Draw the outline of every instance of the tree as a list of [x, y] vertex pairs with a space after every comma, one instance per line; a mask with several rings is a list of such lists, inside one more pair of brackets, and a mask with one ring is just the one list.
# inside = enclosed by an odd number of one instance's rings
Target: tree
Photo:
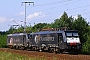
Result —
[[69, 17], [68, 19], [68, 16], [66, 12], [64, 12], [60, 19], [58, 19], [54, 20], [53, 27], [56, 28], [65, 27], [70, 28], [71, 26], [72, 20], [71, 22], [72, 18], [73, 17]]
[[68, 28], [68, 29], [72, 30], [73, 26], [74, 19], [71, 15], [69, 18], [70, 22], [67, 23], [69, 23]]
[[51, 27], [54, 28], [59, 28], [60, 26], [60, 19], [56, 19], [55, 18], [54, 23], [52, 23]]
[[11, 32], [12, 34], [14, 29], [12, 25], [9, 30], [6, 32], [10, 34]]
[[88, 32], [88, 28], [87, 30], [88, 24], [85, 20], [81, 15], [78, 15], [78, 18], [73, 21], [73, 23], [72, 27], [73, 25], [72, 29], [74, 30], [78, 30], [79, 31], [80, 39], [82, 43], [85, 43], [87, 39], [87, 36], [86, 36]]
[[87, 40], [83, 45], [82, 48], [82, 52], [85, 53], [90, 54], [90, 26], [86, 29], [88, 29]]
[[60, 19], [61, 25], [61, 27], [68, 27], [70, 22], [70, 19], [69, 21], [68, 16], [66, 12], [64, 12]]
[[39, 23], [35, 25], [32, 27], [32, 31], [33, 29], [35, 33], [35, 31], [40, 31], [41, 30], [45, 27], [49, 25], [46, 23]]

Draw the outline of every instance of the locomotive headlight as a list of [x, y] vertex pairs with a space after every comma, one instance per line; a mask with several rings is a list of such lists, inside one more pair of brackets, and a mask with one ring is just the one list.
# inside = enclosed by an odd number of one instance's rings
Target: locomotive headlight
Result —
[[22, 45], [21, 43], [20, 46]]
[[27, 45], [28, 47], [28, 44]]
[[67, 37], [66, 39], [67, 41], [71, 39]]
[[68, 38], [67, 41], [69, 40]]
[[51, 47], [51, 46], [50, 45], [50, 47]]
[[15, 43], [14, 45], [16, 45]]

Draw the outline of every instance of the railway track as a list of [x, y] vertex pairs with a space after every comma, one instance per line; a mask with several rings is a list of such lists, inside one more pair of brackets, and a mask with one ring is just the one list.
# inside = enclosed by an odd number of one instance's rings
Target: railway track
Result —
[[45, 52], [39, 52], [33, 51], [19, 50], [12, 49], [6, 48], [0, 48], [0, 51], [4, 51], [8, 52], [15, 53], [22, 55], [26, 55], [30, 57], [37, 57], [35, 56], [43, 57], [43, 55], [46, 59], [47, 60], [90, 60], [90, 55], [83, 55], [77, 54], [79, 55], [66, 54], [58, 54]]

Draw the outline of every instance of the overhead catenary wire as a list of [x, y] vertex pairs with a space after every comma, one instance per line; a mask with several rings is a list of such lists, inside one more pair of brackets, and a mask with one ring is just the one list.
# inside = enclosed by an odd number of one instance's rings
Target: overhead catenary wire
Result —
[[11, 13], [8, 17], [10, 17], [22, 7], [23, 6], [19, 6], [15, 11]]
[[[48, 11], [48, 13], [45, 14], [44, 18], [43, 18], [43, 22], [45, 20], [45, 17], [49, 14], [50, 14], [51, 11], [53, 10], [53, 8], [59, 7], [57, 5], [56, 7], [52, 7], [52, 8], [50, 8], [50, 11]], [[75, 3], [75, 2], [78, 2], [78, 0], [75, 1], [73, 1], [66, 4], [60, 5], [59, 6], [67, 5], [71, 3]], [[39, 16], [42, 16], [42, 15], [39, 15]], [[38, 12], [40, 12], [39, 10]], [[47, 9], [46, 9], [47, 10]], [[49, 10], [49, 9], [48, 10]], [[44, 11], [44, 10], [43, 10]]]
[[[24, 10], [23, 9], [18, 12], [17, 14], [14, 14], [15, 12], [17, 12], [21, 7], [22, 6], [22, 3], [21, 6], [14, 11], [13, 13], [10, 14], [10, 16], [7, 17], [12, 18], [12, 17], [15, 18], [16, 17], [24, 16], [24, 15], [17, 15], [22, 12], [23, 14]], [[26, 10], [30, 7], [28, 5]], [[32, 6], [31, 8], [33, 8]], [[13, 14], [14, 14], [14, 15]]]
[[[53, 3], [46, 3], [46, 4], [35, 5], [34, 8], [35, 6], [39, 6], [41, 5], [43, 6], [49, 4], [49, 5], [52, 5], [57, 3], [66, 3], [66, 2], [69, 2], [69, 3], [67, 3], [67, 4], [73, 3], [73, 2], [77, 2], [78, 0], [75, 0], [75, 1], [72, 0], [67, 0], [62, 2], [58, 1], [57, 2], [53, 2]], [[60, 6], [66, 5], [66, 4], [63, 4], [63, 5], [56, 6], [51, 8], [48, 8], [40, 11], [50, 10], [57, 7], [60, 7]], [[19, 8], [13, 12], [13, 15], [16, 11], [20, 9]], [[29, 9], [29, 7], [27, 7], [27, 11]], [[20, 17], [16, 15], [16, 16], [14, 16], [14, 17]], [[70, 2], [70, 1], [73, 1], [73, 2]], [[40, 12], [39, 10], [38, 12]], [[22, 12], [22, 11], [19, 11]], [[13, 17], [13, 16], [10, 16]], [[21, 7], [21, 6], [20, 6]], [[30, 7], [31, 8], [31, 7]], [[29, 14], [29, 13], [28, 14]], [[11, 14], [12, 15], [12, 14]]]
[[[43, 9], [43, 11], [47, 10], [45, 11], [50, 10], [44, 15], [52, 15], [56, 14], [60, 12], [73, 10], [86, 7], [90, 6], [90, 5], [81, 6], [73, 8], [69, 8], [71, 9], [67, 8], [67, 9], [55, 12], [51, 12], [53, 9], [59, 7], [59, 4], [58, 6], [50, 7], [52, 8]], [[75, 3], [78, 2], [78, 0], [76, 0], [76, 2], [74, 1], [60, 5], [60, 6], [65, 5], [67, 5], [71, 3]], [[14, 16], [17, 17], [19, 16]], [[41, 16], [40, 14], [39, 16]], [[44, 6], [44, 5], [43, 4], [43, 6]], [[34, 5], [34, 7], [35, 7], [35, 6]], [[29, 7], [28, 8], [29, 10]], [[42, 10], [41, 9], [41, 11], [42, 11]], [[39, 11], [38, 10], [38, 12], [39, 12]], [[28, 12], [28, 14], [29, 14], [29, 13]], [[88, 14], [88, 13], [87, 12], [87, 14]], [[45, 17], [44, 16], [44, 18], [45, 18]]]
[[[90, 5], [80, 6], [75, 8], [71, 8], [71, 9], [66, 9], [67, 12], [68, 10], [79, 9], [84, 7], [89, 7]], [[70, 16], [86, 15], [85, 14], [90, 14], [90, 12], [83, 12], [83, 13], [78, 13], [78, 14], [75, 14]], [[58, 12], [57, 13], [54, 12], [53, 14], [57, 14]], [[50, 19], [47, 19], [47, 20], [50, 20]], [[84, 9], [85, 11], [86, 9]], [[46, 20], [46, 19], [43, 19]], [[53, 15], [51, 14], [51, 15]], [[63, 10], [62, 10], [63, 11]], [[47, 14], [46, 15], [47, 15]], [[44, 17], [45, 18], [45, 17]]]
[[[62, 6], [74, 3], [78, 2], [78, 0], [73, 1], [71, 0], [69, 1], [71, 2], [66, 1], [69, 2], [61, 5], [60, 5], [52, 7], [45, 9], [37, 11], [37, 12], [50, 10], [55, 8], [62, 7]], [[79, 1], [80, 1], [81, 0], [79, 0]], [[35, 7], [35, 6], [34, 5], [34, 7]], [[29, 13], [28, 12], [28, 14], [29, 14]]]
[[[86, 6], [82, 6], [74, 8], [63, 10], [65, 11], [77, 9], [90, 6], [90, 5], [84, 5]], [[49, 14], [44, 14], [46, 15], [55, 14], [59, 12], [61, 11], [58, 11], [58, 12], [50, 13], [49, 11]], [[62, 9], [61, 13], [63, 11]], [[39, 16], [40, 16], [40, 15], [39, 14]], [[45, 18], [45, 17], [44, 16], [44, 18]]]
[[[45, 4], [45, 6], [49, 4], [50, 5], [57, 4], [55, 2], [52, 4], [48, 3], [44, 4], [36, 5], [33, 7], [38, 6], [44, 6]], [[14, 11], [14, 12], [10, 14], [11, 15], [7, 17], [10, 17], [11, 16], [17, 11], [21, 8], [22, 4], [21, 5], [21, 6]], [[57, 1], [58, 3], [62, 3], [64, 2]], [[66, 1], [63, 1], [65, 2], [72, 1], [70, 0]], [[28, 6], [27, 9], [29, 8]], [[30, 6], [30, 8], [31, 8], [31, 7]]]
[[[50, 14], [51, 9], [47, 14], [46, 12], [45, 16], [49, 15], [56, 14], [60, 12], [73, 10], [80, 9], [85, 7], [89, 7], [90, 5], [83, 5], [85, 6], [81, 6], [69, 9], [59, 11], [51, 13]], [[43, 15], [38, 15], [41, 16]], [[86, 9], [85, 8], [85, 10], [86, 10]]]
[[[75, 1], [73, 1], [66, 4], [65, 5], [69, 4], [74, 3], [79, 1], [77, 0]], [[47, 16], [49, 13], [50, 15], [51, 9], [49, 12], [45, 14]], [[60, 7], [58, 6], [54, 7], [52, 7], [52, 9], [58, 7]], [[64, 5], [60, 5], [60, 6], [64, 6]], [[68, 10], [68, 9], [67, 8], [67, 10]], [[44, 18], [45, 20], [45, 17]], [[44, 20], [43, 19], [43, 21], [44, 21]]]
[[66, 1], [62, 1], [64, 2], [57, 1], [49, 3], [42, 4], [34, 5], [37, 6], [45, 6], [57, 4], [68, 2], [73, 0], [68, 0]]
[[[85, 12], [83, 13], [82, 13], [71, 15], [72, 17], [80, 15], [90, 14], [90, 12]], [[50, 20], [55, 21], [53, 20], [58, 19], [60, 18], [55, 18], [55, 19], [51, 18], [53, 19], [45, 19], [45, 21], [48, 20], [49, 21]], [[45, 22], [43, 21], [42, 19], [43, 23]], [[38, 20], [37, 22], [39, 22]], [[46, 23], [48, 23], [47, 21]], [[34, 22], [33, 21], [33, 23], [34, 23]], [[36, 22], [35, 21], [35, 23], [36, 23]], [[51, 23], [52, 23], [52, 22], [51, 21]]]
[[[90, 12], [86, 12], [82, 13], [71, 15], [73, 17], [74, 16], [78, 16], [80, 14], [81, 15], [90, 14]], [[39, 21], [35, 21], [37, 22], [32, 22], [29, 24], [36, 23], [42, 23]], [[48, 20], [53, 20], [54, 21], [55, 19], [59, 19], [58, 18], [52, 19], [54, 18], [50, 19], [51, 18], [47, 19]], [[48, 22], [44, 22], [43, 20], [43, 23], [48, 23]], [[46, 19], [44, 20], [46, 21]], [[17, 20], [18, 20], [18, 19], [17, 18]], [[28, 21], [28, 23], [29, 23], [29, 22]]]

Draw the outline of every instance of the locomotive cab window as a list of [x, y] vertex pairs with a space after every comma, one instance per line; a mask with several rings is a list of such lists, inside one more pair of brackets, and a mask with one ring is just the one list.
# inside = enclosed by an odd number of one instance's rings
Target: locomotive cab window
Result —
[[72, 33], [66, 33], [66, 36], [72, 36]]
[[78, 33], [73, 33], [73, 36], [78, 36]]
[[71, 33], [66, 33], [66, 36], [69, 37], [78, 37], [78, 33], [70, 32]]

